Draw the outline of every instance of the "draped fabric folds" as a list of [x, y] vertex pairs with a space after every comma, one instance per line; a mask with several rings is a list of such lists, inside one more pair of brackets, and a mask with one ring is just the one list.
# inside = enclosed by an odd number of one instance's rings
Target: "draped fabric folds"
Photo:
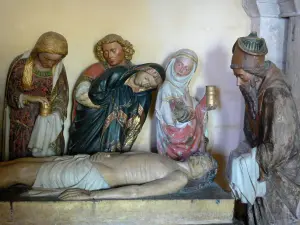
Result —
[[[100, 106], [100, 109], [94, 109], [82, 106], [77, 108], [75, 117], [70, 131], [69, 154], [104, 152], [118, 151], [122, 152], [130, 150], [145, 121], [151, 102], [151, 92], [155, 89], [135, 93], [130, 86], [126, 85], [126, 80], [145, 67], [151, 67], [156, 68], [161, 66], [155, 64], [149, 63], [129, 68], [121, 66], [108, 69], [100, 76], [92, 81], [89, 91], [89, 97], [94, 104]], [[159, 72], [164, 74], [164, 71]]]

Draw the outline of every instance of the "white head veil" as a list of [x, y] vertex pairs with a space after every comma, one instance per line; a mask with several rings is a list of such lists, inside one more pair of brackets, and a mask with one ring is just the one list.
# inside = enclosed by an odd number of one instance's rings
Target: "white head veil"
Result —
[[[181, 49], [174, 54], [167, 65], [166, 74], [166, 79], [163, 84], [159, 90], [156, 102], [156, 115], [159, 120], [168, 120], [164, 122], [168, 124], [173, 124], [170, 117], [172, 114], [168, 105], [168, 101], [169, 101], [175, 98], [178, 98], [185, 95], [188, 90], [188, 86], [190, 81], [196, 70], [198, 62], [198, 58], [195, 52], [189, 49]], [[191, 59], [194, 63], [192, 71], [187, 75], [183, 77], [177, 75], [174, 69], [174, 65], [177, 58], [187, 58]]]
[[[160, 90], [160, 93], [162, 90], [163, 94], [163, 98], [176, 98], [182, 96], [188, 87], [189, 83], [193, 76], [196, 70], [198, 62], [198, 58], [195, 52], [191, 50], [187, 49], [182, 49], [178, 51], [177, 51], [171, 59], [167, 66], [166, 73], [166, 79], [163, 85]], [[187, 58], [191, 59], [194, 63], [194, 65], [192, 71], [187, 75], [183, 77], [181, 76], [177, 76], [176, 72], [175, 71], [174, 66], [176, 59], [177, 58]]]

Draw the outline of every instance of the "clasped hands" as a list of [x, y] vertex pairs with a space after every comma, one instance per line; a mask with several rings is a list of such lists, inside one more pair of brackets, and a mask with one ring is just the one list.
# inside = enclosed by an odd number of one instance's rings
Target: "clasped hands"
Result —
[[187, 106], [186, 105], [183, 101], [177, 101], [175, 104], [175, 109], [174, 107], [173, 115], [174, 119], [182, 123], [187, 122], [193, 119], [194, 119], [195, 115], [195, 111], [191, 108]]

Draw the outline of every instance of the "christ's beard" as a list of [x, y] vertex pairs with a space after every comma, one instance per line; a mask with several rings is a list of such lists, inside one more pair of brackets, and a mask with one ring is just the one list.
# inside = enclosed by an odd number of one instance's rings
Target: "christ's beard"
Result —
[[258, 110], [258, 95], [257, 91], [255, 87], [251, 87], [251, 85], [249, 84], [245, 86], [240, 86], [240, 90], [243, 96], [244, 96], [245, 102], [250, 110], [252, 118], [253, 119], [254, 119], [255, 121]]

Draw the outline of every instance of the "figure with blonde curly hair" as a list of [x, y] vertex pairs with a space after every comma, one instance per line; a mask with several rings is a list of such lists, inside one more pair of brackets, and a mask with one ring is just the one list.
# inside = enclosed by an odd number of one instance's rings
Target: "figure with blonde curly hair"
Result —
[[95, 54], [100, 61], [92, 65], [82, 73], [78, 80], [74, 90], [74, 98], [73, 115], [68, 148], [68, 154], [77, 154], [101, 152], [109, 152], [116, 151], [121, 152], [130, 151], [133, 144], [145, 121], [151, 102], [151, 92], [157, 88], [163, 82], [165, 75], [164, 69], [159, 65], [152, 63], [134, 66], [131, 62], [132, 57], [135, 52], [131, 43], [120, 36], [115, 34], [109, 34], [100, 40], [95, 47]]
[[[125, 40], [120, 36], [115, 34], [109, 34], [102, 39], [96, 44], [95, 48], [95, 52], [96, 56], [99, 60], [101, 62], [107, 66], [108, 67], [117, 66], [115, 65], [124, 64], [131, 64], [130, 61], [135, 51], [133, 48], [133, 46], [129, 41]], [[121, 46], [123, 51], [121, 54], [120, 61], [115, 61], [111, 59], [116, 58], [112, 56], [110, 58], [109, 56], [109, 51], [104, 51], [110, 48], [108, 47], [116, 47], [116, 51], [118, 49], [119, 45]], [[123, 55], [124, 52], [124, 57]]]

